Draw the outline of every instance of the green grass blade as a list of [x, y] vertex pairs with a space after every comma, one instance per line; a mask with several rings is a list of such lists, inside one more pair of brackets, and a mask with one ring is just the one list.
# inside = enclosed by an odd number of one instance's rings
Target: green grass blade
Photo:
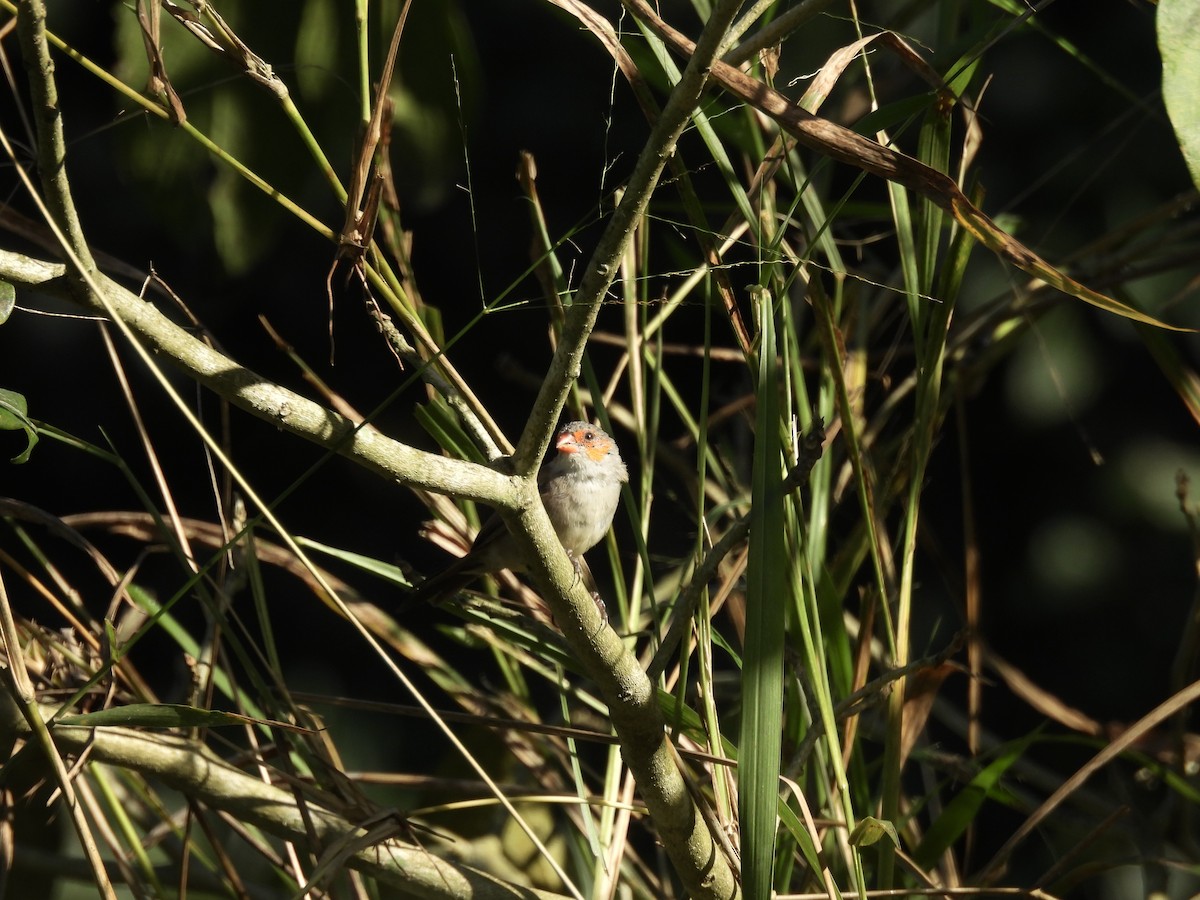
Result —
[[163, 728], [203, 728], [235, 725], [262, 724], [299, 731], [307, 730], [285, 723], [259, 719], [249, 716], [179, 704], [131, 704], [85, 713], [57, 717], [54, 724], [64, 726], [109, 726]]
[[789, 569], [786, 565], [779, 421], [776, 348], [773, 306], [769, 292], [762, 288], [757, 296], [760, 309], [760, 338], [758, 350], [758, 402], [753, 469], [751, 532], [748, 564], [746, 633], [742, 675], [743, 715], [739, 740], [740, 814], [743, 886], [746, 898], [768, 898], [771, 892], [777, 817], [782, 731], [782, 695], [784, 631]]

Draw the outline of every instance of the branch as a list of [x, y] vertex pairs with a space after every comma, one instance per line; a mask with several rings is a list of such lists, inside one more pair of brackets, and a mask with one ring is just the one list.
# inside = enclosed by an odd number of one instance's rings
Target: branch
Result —
[[[68, 297], [120, 319], [130, 336], [236, 406], [285, 430], [339, 453], [383, 475], [413, 487], [475, 499], [497, 506], [532, 563], [532, 573], [568, 643], [604, 696], [628, 766], [654, 822], [660, 840], [690, 897], [726, 900], [740, 895], [734, 868], [693, 799], [676, 753], [668, 739], [654, 688], [629, 649], [604, 622], [569, 561], [538, 498], [535, 473], [571, 383], [578, 375], [588, 336], [637, 222], [644, 214], [665, 163], [701, 98], [717, 51], [741, 0], [720, 0], [638, 161], [623, 199], [596, 250], [565, 323], [558, 348], [515, 456], [517, 477], [507, 477], [488, 468], [425, 453], [386, 438], [376, 431], [270, 382], [192, 337], [149, 303], [97, 272], [90, 280], [95, 290], [66, 282], [65, 268], [0, 251], [0, 277]], [[196, 743], [112, 729], [93, 731], [59, 728], [54, 734], [72, 735], [81, 747], [90, 737], [122, 759], [114, 741], [127, 740], [128, 765], [159, 765], [163, 777], [198, 791], [222, 778], [248, 778]], [[291, 797], [241, 783], [246, 795], [233, 792], [230, 812], [250, 822], [263, 817], [281, 827], [296, 811]], [[319, 817], [332, 839], [364, 837], [362, 830], [347, 833], [345, 821]], [[389, 853], [402, 854], [403, 844], [385, 851], [367, 851], [384, 863]], [[422, 852], [409, 850], [405, 865]]]
[[[286, 431], [338, 453], [395, 482], [422, 489], [477, 500], [495, 506], [514, 505], [517, 494], [514, 480], [483, 466], [422, 451], [388, 438], [369, 424], [353, 420], [270, 381], [208, 346], [165, 316], [155, 306], [98, 272], [94, 276], [112, 309], [150, 350], [160, 355], [234, 405]], [[0, 277], [18, 286], [35, 287], [41, 292], [80, 302], [80, 293], [66, 280], [66, 267], [0, 249]], [[100, 301], [89, 295], [84, 301], [96, 311], [104, 311]]]
[[71, 248], [80, 260], [82, 269], [87, 272], [95, 271], [95, 264], [83, 233], [71, 194], [65, 166], [66, 147], [54, 73], [54, 66], [46, 39], [45, 6], [41, 0], [20, 0], [17, 5], [17, 27], [23, 59], [28, 72], [37, 132], [37, 156], [39, 172], [48, 207]]
[[[229, 764], [204, 744], [172, 734], [149, 733], [121, 727], [59, 726], [51, 730], [57, 748], [76, 757], [86, 751], [90, 761], [104, 763], [156, 778], [188, 797], [320, 855], [353, 843], [361, 847], [346, 859], [348, 866], [420, 897], [481, 900], [561, 900], [561, 895], [512, 885], [468, 866], [451, 863], [418, 846], [392, 838], [373, 840], [366, 829], [309, 800], [298, 801], [295, 793], [267, 783]], [[7, 692], [0, 698], [0, 742], [10, 745], [14, 739], [30, 740], [29, 728]], [[59, 709], [49, 705], [42, 708], [43, 718], [49, 721]]]
[[707, 87], [713, 64], [727, 30], [741, 4], [740, 0], [723, 0], [711, 15], [679, 80], [671, 94], [640, 153], [620, 201], [596, 247], [567, 310], [561, 337], [528, 421], [514, 453], [515, 472], [528, 475], [536, 470], [571, 386], [580, 374], [582, 358], [601, 305], [612, 283], [635, 228], [644, 215], [665, 166]]

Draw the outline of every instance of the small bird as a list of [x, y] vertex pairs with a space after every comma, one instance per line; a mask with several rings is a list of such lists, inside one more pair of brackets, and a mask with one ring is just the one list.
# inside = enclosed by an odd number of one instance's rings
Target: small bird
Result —
[[[560, 541], [578, 570], [582, 564], [582, 554], [598, 543], [608, 531], [619, 501], [621, 485], [629, 479], [614, 440], [601, 428], [582, 421], [572, 421], [557, 432], [554, 442], [555, 454], [539, 469], [538, 478], [541, 500]], [[469, 552], [444, 570], [421, 583], [404, 603], [405, 608], [456, 593], [480, 575], [505, 569], [521, 571], [526, 567], [516, 542], [498, 515], [493, 514], [483, 524]]]

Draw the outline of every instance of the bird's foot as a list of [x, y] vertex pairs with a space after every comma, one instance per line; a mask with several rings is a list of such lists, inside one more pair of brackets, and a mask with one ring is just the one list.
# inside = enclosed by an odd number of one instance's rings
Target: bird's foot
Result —
[[573, 566], [574, 572], [574, 580], [573, 585], [582, 581], [584, 572], [583, 567], [584, 563], [582, 557], [573, 552], [568, 549], [567, 554]]
[[608, 625], [608, 615], [606, 605], [598, 592], [594, 591], [591, 593], [591, 597], [601, 617], [603, 625]]

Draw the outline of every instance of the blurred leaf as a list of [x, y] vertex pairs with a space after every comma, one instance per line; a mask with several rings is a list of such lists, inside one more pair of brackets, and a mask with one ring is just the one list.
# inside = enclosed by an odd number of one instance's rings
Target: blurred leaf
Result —
[[966, 787], [948, 803], [940, 816], [931, 825], [913, 855], [918, 864], [923, 867], [932, 867], [944, 851], [952, 845], [974, 821], [985, 800], [997, 789], [998, 782], [1011, 766], [1019, 760], [1040, 732], [1036, 731], [1019, 740], [1011, 743], [1001, 749], [997, 759], [976, 775]]
[[[394, 104], [391, 143], [393, 159], [404, 160], [406, 164], [394, 167], [396, 186], [410, 209], [430, 209], [446, 201], [460, 175], [464, 151], [464, 128], [469, 132], [480, 108], [485, 79], [471, 29], [461, 11], [461, 3], [444, 0], [438, 3], [414, 3], [410, 12], [398, 64], [389, 94]], [[389, 13], [383, 19], [390, 23], [395, 21]]]
[[1154, 329], [1138, 327], [1137, 332], [1165, 376], [1177, 393], [1196, 422], [1200, 424], [1200, 374], [1182, 358], [1178, 351], [1161, 333]]
[[[227, 166], [215, 169], [208, 195], [208, 204], [213, 220], [214, 240], [222, 261], [231, 274], [243, 274], [268, 251], [278, 229], [279, 217], [272, 205], [237, 172]], [[257, 126], [252, 108], [238, 96], [226, 92], [213, 96], [210, 136], [216, 143], [236, 157], [246, 160], [250, 155], [245, 151], [254, 143]]]
[[[273, 248], [280, 236], [280, 221], [275, 203], [223, 162], [216, 161], [204, 145], [172, 125], [149, 118], [146, 126], [154, 140], [126, 128], [118, 161], [122, 175], [149, 197], [154, 217], [168, 235], [198, 251], [216, 252], [229, 272], [241, 275]], [[310, 156], [280, 111], [276, 98], [258, 86], [220, 89], [233, 78], [241, 81], [246, 72], [231, 64], [230, 56], [207, 47], [175, 23], [163, 23], [162, 52], [170, 67], [172, 82], [186, 102], [189, 122], [218, 146], [285, 194], [299, 193], [313, 177]], [[236, 4], [221, 8], [226, 21], [253, 52], [288, 40], [298, 27], [299, 16], [281, 16], [259, 4]], [[146, 54], [135, 15], [117, 12], [117, 71], [132, 84], [145, 83], [147, 67]], [[333, 120], [328, 156], [335, 158], [354, 132], [346, 129], [348, 103], [314, 103], [315, 130]]]
[[27, 437], [27, 446], [23, 452], [10, 460], [15, 464], [23, 464], [28, 460], [34, 447], [39, 440], [36, 427], [27, 417], [27, 401], [23, 394], [0, 388], [0, 431], [25, 430]]
[[[190, 242], [202, 235], [208, 224], [207, 217], [195, 213], [203, 207], [204, 186], [212, 168], [207, 151], [174, 125], [148, 116], [143, 125], [153, 139], [147, 140], [144, 131], [129, 128], [121, 131], [121, 151], [114, 159], [121, 177], [144, 192], [153, 191], [155, 220]], [[211, 83], [221, 66], [213, 53], [173, 23], [166, 23], [161, 36], [163, 55], [169, 62], [173, 84], [185, 95], [189, 119], [205, 128], [208, 120], [209, 96], [207, 92], [195, 93], [197, 84]], [[115, 74], [131, 85], [144, 86], [149, 78], [149, 68], [140, 27], [130, 6], [116, 12], [114, 38]]]
[[295, 48], [296, 80], [305, 99], [312, 102], [327, 100], [338, 70], [339, 32], [337, 12], [333, 0], [307, 0], [301, 13], [298, 27]]
[[1163, 63], [1163, 99], [1194, 184], [1200, 188], [1200, 78], [1196, 77], [1200, 69], [1200, 7], [1195, 0], [1160, 0], [1157, 13], [1157, 31], [1159, 48]]
[[861, 818], [849, 836], [850, 844], [856, 846], [869, 846], [876, 843], [886, 836], [898, 850], [900, 845], [895, 827], [891, 822], [871, 816]]
[[15, 287], [9, 282], [0, 280], [0, 325], [8, 320], [15, 306]]

